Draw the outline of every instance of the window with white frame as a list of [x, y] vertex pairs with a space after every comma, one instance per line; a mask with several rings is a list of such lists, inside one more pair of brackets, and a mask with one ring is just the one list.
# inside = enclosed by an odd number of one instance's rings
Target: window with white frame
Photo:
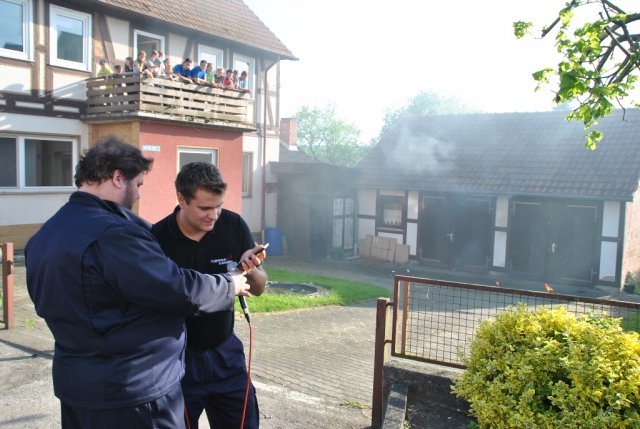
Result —
[[217, 166], [218, 160], [218, 150], [216, 149], [183, 148], [178, 148], [178, 171], [185, 165], [192, 162], [207, 162]]
[[254, 91], [255, 87], [255, 59], [238, 54], [233, 54], [233, 70], [237, 70], [239, 75], [244, 71], [248, 72], [247, 73], [247, 89]]
[[153, 50], [156, 50], [164, 54], [165, 50], [164, 51], [165, 40], [164, 36], [138, 30], [134, 30], [134, 44], [136, 51], [132, 54], [135, 59], [140, 51], [145, 51], [148, 58]]
[[73, 167], [77, 161], [77, 141], [73, 139], [62, 139], [53, 137], [31, 136], [16, 136], [0, 135], [0, 188], [14, 188], [18, 189], [41, 188], [61, 188], [73, 186]]
[[31, 30], [32, 26], [31, 9], [31, 0], [0, 0], [0, 55], [3, 56], [17, 59], [32, 60], [31, 47]]
[[214, 63], [214, 69], [219, 67], [223, 67], [223, 50], [209, 46], [203, 45], [198, 45], [198, 51], [197, 58], [195, 59], [198, 64], [201, 60], [205, 60], [209, 63]]
[[242, 196], [246, 197], [250, 197], [251, 195], [253, 176], [253, 152], [243, 152], [242, 175]]
[[91, 71], [91, 44], [92, 40], [91, 23], [91, 15], [54, 5], [50, 5], [50, 64], [57, 66], [86, 71]]

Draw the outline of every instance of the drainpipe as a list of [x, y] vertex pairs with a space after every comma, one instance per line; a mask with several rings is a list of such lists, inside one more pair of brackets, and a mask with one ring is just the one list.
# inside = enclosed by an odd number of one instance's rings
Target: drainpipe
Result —
[[267, 103], [269, 94], [268, 93], [268, 71], [274, 66], [279, 63], [280, 59], [278, 58], [275, 62], [266, 68], [264, 74], [263, 97], [263, 127], [262, 134], [263, 139], [262, 156], [262, 188], [261, 211], [261, 225], [262, 241], [265, 242], [265, 237], [266, 197], [266, 159], [267, 137]]

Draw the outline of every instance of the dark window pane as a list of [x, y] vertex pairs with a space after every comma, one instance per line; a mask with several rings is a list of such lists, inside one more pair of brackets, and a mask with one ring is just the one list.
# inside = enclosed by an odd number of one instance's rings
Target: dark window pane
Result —
[[83, 52], [83, 21], [81, 20], [59, 15], [56, 18], [57, 42], [57, 55], [58, 59], [81, 63], [84, 63]]
[[19, 52], [24, 52], [24, 47], [23, 43], [24, 37], [23, 33], [24, 15], [23, 6], [15, 3], [0, 0], [0, 47], [2, 48]]
[[16, 139], [14, 138], [0, 137], [0, 187], [17, 187], [16, 148]]
[[53, 141], [47, 140], [25, 139], [25, 186], [72, 186], [72, 142], [66, 141]]

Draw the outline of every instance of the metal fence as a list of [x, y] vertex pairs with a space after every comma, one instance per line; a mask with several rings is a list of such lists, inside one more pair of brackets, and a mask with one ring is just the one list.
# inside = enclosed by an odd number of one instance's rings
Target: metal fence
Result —
[[582, 297], [543, 292], [528, 291], [498, 287], [402, 276], [395, 276], [391, 355], [462, 368], [477, 330], [483, 321], [492, 319], [509, 308], [523, 302], [533, 309], [544, 307], [551, 309], [563, 306], [576, 315], [610, 316], [622, 319], [622, 325], [625, 329], [640, 331], [640, 304], [636, 303]]

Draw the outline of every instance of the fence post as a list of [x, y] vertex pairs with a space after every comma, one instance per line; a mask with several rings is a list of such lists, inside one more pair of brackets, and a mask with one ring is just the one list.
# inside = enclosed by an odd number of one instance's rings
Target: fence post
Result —
[[14, 268], [13, 264], [14, 260], [13, 249], [13, 243], [4, 243], [1, 245], [2, 251], [2, 275], [3, 279], [2, 283], [3, 301], [3, 321], [6, 329], [14, 328]]
[[389, 354], [388, 351], [389, 342], [387, 341], [388, 321], [388, 310], [390, 303], [389, 298], [378, 298], [377, 303], [375, 340], [374, 361], [373, 387], [372, 404], [372, 428], [380, 428], [382, 424], [384, 411], [383, 407], [384, 403], [383, 368]]

